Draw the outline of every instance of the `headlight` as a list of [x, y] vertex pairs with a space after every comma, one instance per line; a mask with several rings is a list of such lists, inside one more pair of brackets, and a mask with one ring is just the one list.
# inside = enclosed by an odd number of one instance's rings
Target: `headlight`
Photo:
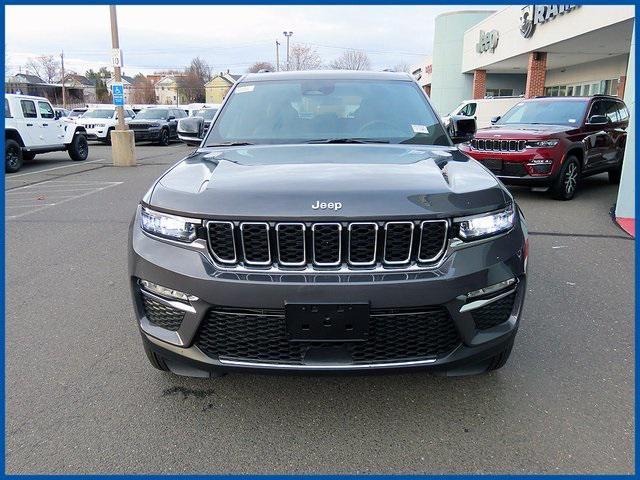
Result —
[[527, 141], [526, 144], [527, 148], [550, 148], [554, 147], [559, 143], [559, 139], [551, 139], [549, 140], [543, 140]]
[[472, 240], [498, 234], [512, 228], [515, 220], [515, 211], [512, 203], [507, 208], [499, 212], [471, 217], [461, 219], [458, 223], [459, 234], [462, 239], [467, 240]]
[[141, 228], [145, 231], [154, 235], [185, 242], [190, 242], [194, 240], [196, 236], [196, 226], [201, 225], [201, 221], [158, 212], [142, 207], [141, 216]]

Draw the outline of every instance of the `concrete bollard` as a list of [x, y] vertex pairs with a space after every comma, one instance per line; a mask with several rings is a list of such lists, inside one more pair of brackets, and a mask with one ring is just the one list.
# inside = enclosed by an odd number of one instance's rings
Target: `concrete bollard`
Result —
[[130, 130], [115, 130], [111, 132], [112, 154], [113, 166], [136, 166], [135, 145], [135, 139], [134, 132]]

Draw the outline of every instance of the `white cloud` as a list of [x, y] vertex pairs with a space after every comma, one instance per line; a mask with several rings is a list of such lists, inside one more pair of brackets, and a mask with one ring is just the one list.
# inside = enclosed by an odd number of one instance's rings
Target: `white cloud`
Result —
[[[183, 68], [194, 56], [199, 56], [211, 64], [215, 70], [229, 70], [240, 73], [257, 60], [275, 61], [275, 39], [281, 42], [281, 60], [285, 56], [283, 30], [293, 30], [292, 41], [315, 45], [326, 64], [347, 48], [361, 49], [368, 53], [375, 68], [382, 68], [402, 63], [414, 63], [431, 54], [433, 34], [433, 19], [440, 13], [461, 8], [452, 6], [154, 6], [117, 6], [121, 47], [124, 51], [125, 73], [131, 74], [169, 68]], [[58, 54], [64, 49], [66, 67], [80, 72], [108, 65], [111, 43], [108, 6], [6, 6], [5, 22], [6, 46], [10, 68], [24, 63], [28, 57], [43, 54]]]

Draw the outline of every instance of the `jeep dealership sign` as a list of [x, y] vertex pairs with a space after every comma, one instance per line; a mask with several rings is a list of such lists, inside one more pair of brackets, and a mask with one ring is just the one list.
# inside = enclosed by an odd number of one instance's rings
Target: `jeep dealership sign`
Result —
[[476, 46], [476, 51], [479, 53], [488, 52], [486, 51], [494, 52], [498, 44], [499, 36], [499, 32], [495, 29], [488, 32], [480, 31], [479, 40]]
[[524, 38], [528, 38], [532, 37], [535, 31], [537, 25], [545, 23], [559, 16], [572, 11], [581, 6], [579, 5], [528, 5], [522, 8], [520, 19], [520, 31]]

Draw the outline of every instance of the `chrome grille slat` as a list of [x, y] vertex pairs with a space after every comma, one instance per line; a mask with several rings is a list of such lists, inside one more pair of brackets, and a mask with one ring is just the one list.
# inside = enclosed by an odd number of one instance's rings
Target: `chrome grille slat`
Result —
[[[313, 264], [322, 267], [328, 267], [337, 266], [342, 263], [342, 225], [339, 223], [315, 223], [312, 227], [312, 248]], [[334, 245], [328, 244], [331, 240], [331, 235], [330, 230], [335, 228], [335, 234], [337, 238], [337, 250], [336, 255], [333, 255], [334, 252], [330, 251], [335, 249]], [[316, 257], [325, 256], [336, 259], [333, 261], [323, 261]]]
[[264, 270], [327, 269], [342, 270], [349, 269], [366, 271], [370, 269], [409, 267], [428, 267], [442, 260], [449, 244], [449, 220], [442, 219], [432, 220], [327, 222], [295, 221], [256, 221], [236, 222], [220, 220], [213, 220], [204, 222], [208, 248], [212, 261], [222, 268], [253, 268], [257, 271]]

